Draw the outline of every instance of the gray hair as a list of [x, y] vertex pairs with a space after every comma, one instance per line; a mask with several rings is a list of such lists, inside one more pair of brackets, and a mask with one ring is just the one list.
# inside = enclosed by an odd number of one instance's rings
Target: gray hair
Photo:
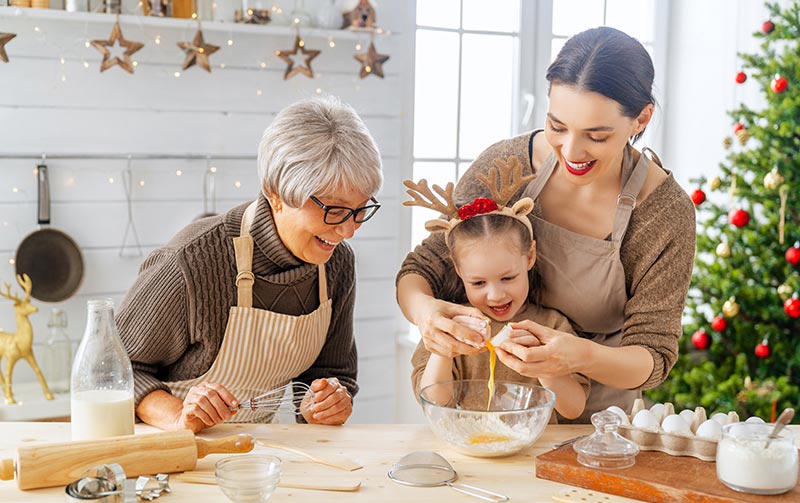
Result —
[[333, 97], [304, 99], [283, 109], [264, 132], [259, 146], [258, 159], [259, 174], [263, 192], [275, 194], [286, 204], [292, 207], [300, 207], [313, 195], [332, 196], [337, 190], [345, 193], [357, 191], [373, 197], [380, 189], [383, 181], [381, 159], [375, 142], [361, 119], [352, 107]]

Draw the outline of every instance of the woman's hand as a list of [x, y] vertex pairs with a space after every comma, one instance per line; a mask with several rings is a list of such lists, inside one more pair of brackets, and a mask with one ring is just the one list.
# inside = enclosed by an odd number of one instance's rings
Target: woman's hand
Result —
[[228, 407], [234, 407], [239, 404], [236, 399], [224, 386], [214, 383], [204, 382], [190, 388], [183, 402], [183, 406], [175, 423], [175, 429], [190, 429], [196, 433], [203, 429], [223, 422], [231, 418], [234, 413], [230, 411]]
[[314, 380], [310, 387], [313, 394], [308, 393], [301, 403], [300, 409], [305, 420], [310, 424], [341, 425], [348, 419], [352, 412], [352, 397], [347, 390], [336, 378], [332, 377]]
[[586, 341], [578, 337], [546, 327], [529, 320], [511, 324], [514, 329], [509, 340], [500, 345], [497, 351], [498, 358], [508, 367], [525, 376], [539, 378], [543, 377], [550, 378], [569, 375], [574, 372], [579, 372], [581, 367], [589, 360], [589, 349]]
[[432, 353], [448, 358], [452, 358], [460, 354], [473, 355], [484, 351], [484, 339], [487, 333], [487, 325], [486, 318], [478, 309], [470, 307], [457, 305], [430, 297], [421, 310], [415, 323], [419, 329], [426, 349]]

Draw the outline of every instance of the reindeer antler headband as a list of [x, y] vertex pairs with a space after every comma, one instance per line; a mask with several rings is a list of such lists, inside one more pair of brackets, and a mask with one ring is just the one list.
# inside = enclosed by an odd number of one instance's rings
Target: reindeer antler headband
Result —
[[473, 202], [457, 208], [453, 199], [454, 184], [449, 182], [444, 189], [437, 185], [433, 185], [433, 191], [429, 188], [426, 180], [422, 179], [416, 184], [409, 180], [402, 182], [408, 188], [407, 192], [414, 201], [403, 201], [404, 206], [418, 206], [436, 210], [450, 218], [449, 220], [439, 218], [426, 222], [425, 227], [430, 232], [444, 232], [446, 236], [457, 225], [463, 221], [478, 215], [493, 214], [502, 214], [521, 221], [533, 236], [532, 226], [527, 216], [533, 209], [534, 203], [530, 197], [522, 198], [510, 207], [505, 206], [517, 191], [535, 177], [535, 175], [522, 176], [522, 166], [514, 155], [504, 162], [500, 159], [494, 159], [494, 167], [490, 168], [487, 175], [479, 174], [476, 178], [489, 188], [492, 198], [475, 198]]

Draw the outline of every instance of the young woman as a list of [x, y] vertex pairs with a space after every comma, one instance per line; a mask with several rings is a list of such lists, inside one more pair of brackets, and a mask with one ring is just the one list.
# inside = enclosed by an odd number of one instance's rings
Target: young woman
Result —
[[[587, 423], [592, 413], [614, 404], [629, 410], [640, 391], [663, 383], [677, 358], [682, 312], [690, 280], [695, 248], [695, 210], [688, 196], [654, 156], [637, 151], [632, 145], [642, 134], [653, 116], [653, 64], [641, 43], [614, 28], [601, 27], [583, 32], [569, 39], [547, 71], [550, 102], [545, 129], [500, 142], [483, 151], [456, 187], [455, 198], [467, 202], [487, 191], [476, 178], [486, 173], [495, 158], [515, 155], [524, 160], [525, 173], [537, 175], [516, 197], [530, 196], [537, 204], [530, 218], [538, 241], [538, 267], [542, 280], [542, 306], [559, 310], [569, 318], [579, 338], [528, 320], [515, 325], [533, 335], [498, 351], [498, 359], [521, 374], [548, 377], [580, 373], [593, 380], [585, 411], [576, 421]], [[398, 301], [406, 317], [420, 328], [425, 347], [438, 354], [476, 354], [481, 350], [462, 341], [481, 342], [481, 333], [453, 320], [456, 315], [482, 316], [478, 310], [457, 304], [466, 297], [453, 278], [455, 274], [442, 236], [432, 236], [407, 257], [397, 277]]]

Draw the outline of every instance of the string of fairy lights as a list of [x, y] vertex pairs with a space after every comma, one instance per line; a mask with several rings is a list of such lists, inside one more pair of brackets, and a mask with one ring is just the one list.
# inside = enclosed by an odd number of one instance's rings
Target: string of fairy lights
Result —
[[[127, 204], [127, 226], [119, 229], [122, 236], [122, 243], [119, 247], [119, 256], [124, 257], [140, 257], [146, 244], [141, 243], [136, 229], [133, 203], [152, 201], [152, 194], [148, 196], [144, 191], [151, 183], [155, 186], [163, 185], [168, 174], [158, 167], [146, 166], [153, 162], [181, 159], [187, 164], [173, 170], [172, 176], [186, 181], [180, 182], [186, 191], [199, 193], [202, 187], [203, 212], [215, 211], [218, 202], [248, 198], [251, 194], [234, 195], [250, 184], [241, 177], [250, 177], [252, 158], [248, 156], [174, 156], [117, 156], [83, 157], [76, 154], [62, 157], [54, 156], [60, 161], [81, 160], [83, 166], [79, 169], [74, 169], [67, 164], [58, 167], [57, 171], [50, 170], [51, 183], [61, 195], [60, 199], [70, 200], [69, 191], [91, 190], [105, 183], [111, 190], [122, 190], [121, 196]], [[12, 180], [8, 189], [13, 194], [11, 198], [18, 203], [24, 201], [35, 202], [36, 196], [35, 180], [38, 176], [38, 166], [32, 169], [30, 180], [23, 185]], [[8, 215], [0, 221], [0, 226], [8, 233], [10, 227], [14, 243], [24, 236], [25, 230]], [[85, 167], [86, 159], [103, 161], [105, 165], [101, 168]], [[120, 167], [109, 174], [108, 161], [120, 163]], [[13, 252], [4, 259], [10, 265], [15, 265], [15, 257]], [[53, 159], [43, 155], [39, 163], [49, 163]], [[108, 203], [118, 203], [119, 199], [110, 199]], [[236, 167], [237, 162], [246, 163], [241, 167]], [[218, 194], [217, 187], [222, 189], [223, 194]], [[222, 167], [229, 162], [230, 166]], [[28, 158], [20, 156], [20, 160]]]
[[[204, 22], [216, 32], [222, 31], [225, 35], [221, 45], [214, 45], [206, 41], [203, 31], [203, 21], [197, 19], [196, 12], [183, 26], [180, 41], [176, 47], [163, 43], [168, 37], [160, 30], [173, 28], [159, 26], [158, 21], [143, 15], [141, 1], [134, 11], [122, 19], [116, 14], [109, 38], [105, 39], [92, 39], [89, 34], [89, 18], [85, 21], [82, 35], [66, 47], [50, 42], [41, 23], [36, 22], [41, 16], [28, 16], [23, 8], [15, 8], [13, 16], [32, 20], [31, 32], [19, 33], [20, 37], [35, 36], [40, 44], [57, 52], [60, 65], [59, 80], [66, 82], [68, 78], [67, 64], [70, 59], [77, 59], [85, 70], [93, 69], [89, 49], [101, 54], [100, 73], [104, 72], [116, 66], [132, 74], [140, 63], [136, 53], [148, 46], [162, 51], [161, 57], [169, 50], [177, 55], [183, 52], [184, 60], [179, 69], [167, 70], [168, 64], [147, 60], [148, 65], [164, 67], [164, 72], [175, 78], [179, 78], [194, 65], [208, 72], [232, 69], [259, 70], [272, 69], [282, 62], [286, 65], [284, 73], [284, 81], [301, 74], [312, 79], [319, 76], [312, 68], [312, 61], [321, 54], [324, 45], [331, 49], [337, 47], [337, 30], [331, 31], [312, 29], [303, 26], [299, 17], [291, 20], [290, 30], [294, 27], [294, 42], [292, 48], [274, 50], [258, 58], [252, 66], [211, 61], [212, 56], [234, 46], [239, 36], [251, 36], [258, 33], [251, 29], [244, 31], [234, 28], [236, 23]], [[390, 59], [389, 55], [378, 52], [375, 43], [375, 36], [391, 36], [391, 32], [380, 28], [356, 31], [354, 60], [360, 65], [357, 75], [362, 79], [372, 75], [384, 79], [383, 64]], [[8, 56], [8, 46], [18, 34], [0, 32], [0, 60], [8, 64], [13, 59]], [[125, 37], [124, 31], [130, 32], [132, 28], [137, 31], [136, 40]], [[146, 34], [146, 27], [154, 27], [159, 31], [154, 34]], [[276, 33], [267, 28], [263, 34], [274, 37]], [[309, 31], [314, 42], [305, 43]], [[263, 94], [260, 88], [255, 91], [258, 96]], [[194, 36], [189, 36], [189, 30], [194, 30]], [[76, 52], [75, 47], [82, 47], [82, 51]], [[322, 93], [323, 89], [319, 87], [315, 92]], [[318, 38], [326, 40], [319, 45]], [[354, 35], [347, 35], [346, 39], [352, 39]], [[274, 12], [280, 8], [273, 6]], [[257, 29], [262, 27], [247, 25]]]

